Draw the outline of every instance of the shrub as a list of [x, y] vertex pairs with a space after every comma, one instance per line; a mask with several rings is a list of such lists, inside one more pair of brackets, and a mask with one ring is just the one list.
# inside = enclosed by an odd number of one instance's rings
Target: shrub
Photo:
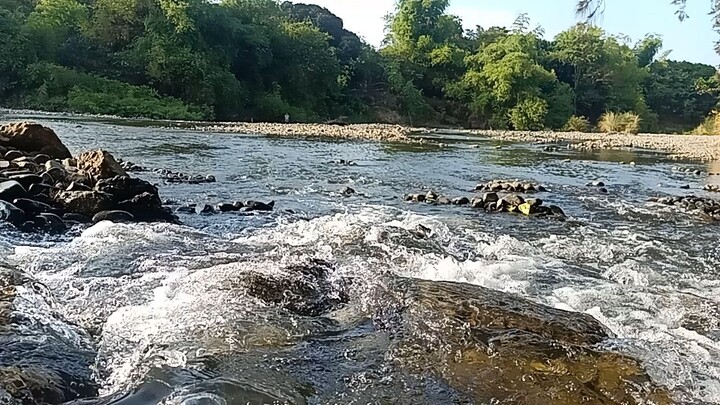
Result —
[[509, 114], [511, 123], [516, 130], [542, 130], [544, 126], [545, 118], [548, 111], [548, 106], [547, 102], [537, 97], [531, 97], [523, 100], [510, 110]]
[[598, 123], [598, 128], [601, 132], [610, 133], [614, 133], [621, 132], [637, 134], [640, 129], [641, 119], [639, 115], [631, 112], [618, 113], [608, 112], [602, 115]]
[[714, 112], [705, 119], [703, 123], [690, 132], [691, 134], [702, 135], [720, 135], [720, 113]]
[[582, 116], [571, 116], [563, 128], [564, 131], [573, 132], [589, 132], [590, 126], [590, 122], [586, 117]]

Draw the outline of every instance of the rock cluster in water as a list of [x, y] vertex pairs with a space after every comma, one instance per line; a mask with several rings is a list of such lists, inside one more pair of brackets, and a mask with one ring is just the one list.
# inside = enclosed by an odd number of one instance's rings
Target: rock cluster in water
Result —
[[691, 195], [682, 197], [676, 196], [671, 196], [655, 198], [651, 198], [650, 201], [666, 205], [677, 207], [689, 212], [696, 212], [704, 214], [716, 221], [720, 221], [720, 202], [710, 198], [704, 198]]
[[216, 182], [216, 178], [212, 175], [191, 175], [180, 172], [175, 172], [171, 170], [167, 169], [157, 169], [153, 171], [159, 175], [165, 182], [172, 183], [184, 183], [193, 184], [212, 183]]
[[715, 192], [720, 192], [720, 185], [710, 184], [706, 185], [703, 188], [704, 191]]
[[234, 212], [272, 211], [273, 211], [275, 203], [273, 200], [267, 203], [252, 200], [248, 200], [244, 202], [239, 201], [232, 203], [221, 203], [214, 206], [205, 203], [201, 208], [196, 204], [189, 204], [178, 207], [175, 212], [187, 214], [210, 214]]
[[542, 185], [529, 182], [512, 181], [494, 180], [483, 184], [479, 184], [475, 187], [475, 191], [504, 191], [528, 193], [531, 192], [547, 192], [546, 188]]
[[[495, 192], [487, 192], [480, 196], [476, 196], [472, 198], [464, 197], [451, 198], [440, 195], [433, 191], [430, 191], [425, 194], [419, 193], [405, 195], [404, 200], [410, 202], [422, 202], [435, 205], [469, 205], [473, 208], [479, 209], [483, 209], [487, 212], [496, 212], [517, 213], [527, 216], [565, 218], [566, 216], [563, 210], [558, 205], [543, 205], [543, 201], [538, 198], [524, 198], [518, 194], [510, 193], [502, 196]], [[513, 184], [512, 189], [516, 189]], [[534, 185], [532, 189], [536, 189]]]
[[131, 178], [110, 153], [102, 150], [86, 151], [74, 158], [52, 130], [37, 124], [25, 123], [17, 123], [0, 126], [0, 152], [4, 156], [0, 161], [0, 220], [11, 224], [24, 231], [45, 231], [55, 233], [63, 232], [69, 225], [107, 220], [118, 221], [177, 222], [177, 218], [167, 209], [162, 206], [157, 187], [146, 181], [136, 178]]

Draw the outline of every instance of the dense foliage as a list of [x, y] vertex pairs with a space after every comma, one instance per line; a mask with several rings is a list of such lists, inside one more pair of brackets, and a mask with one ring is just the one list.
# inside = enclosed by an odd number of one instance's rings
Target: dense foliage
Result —
[[512, 27], [481, 27], [464, 31], [459, 17], [447, 14], [448, 0], [400, 0], [389, 19], [385, 45], [378, 51], [344, 28], [343, 21], [320, 6], [268, 0], [223, 0], [215, 3], [202, 0], [0, 0], [0, 104], [13, 107], [158, 118], [278, 121], [288, 112], [293, 121], [321, 121], [345, 116], [349, 121], [385, 121], [417, 124], [529, 130], [575, 128], [594, 125], [608, 113], [633, 113], [641, 130], [686, 131], [706, 122], [716, 108], [720, 94], [715, 67], [694, 63], [672, 61], [661, 55], [662, 40], [651, 35], [635, 44], [588, 24], [577, 24], [548, 42], [540, 29], [529, 30], [529, 18], [521, 15]]

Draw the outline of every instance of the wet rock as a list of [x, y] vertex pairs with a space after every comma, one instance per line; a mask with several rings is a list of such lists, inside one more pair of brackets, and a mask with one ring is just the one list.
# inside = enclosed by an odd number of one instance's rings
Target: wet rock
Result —
[[61, 217], [66, 221], [71, 221], [83, 224], [85, 224], [93, 222], [92, 218], [86, 216], [81, 214], [73, 213], [66, 213]]
[[608, 190], [606, 188], [602, 187], [598, 189], [599, 192], [604, 193], [608, 193]]
[[269, 203], [265, 203], [251, 200], [245, 202], [243, 210], [248, 211], [272, 211], [274, 207], [274, 200]]
[[23, 157], [24, 155], [23, 153], [17, 150], [11, 150], [7, 152], [6, 152], [4, 156], [5, 160], [12, 162], [17, 159]]
[[424, 239], [430, 236], [432, 232], [433, 231], [429, 228], [421, 224], [417, 224], [413, 230], [411, 232], [416, 238], [420, 239]]
[[524, 203], [525, 201], [522, 197], [516, 194], [508, 194], [502, 198], [503, 204], [503, 205], [508, 206], [518, 206]]
[[226, 203], [220, 203], [222, 204], [218, 204], [217, 209], [219, 211], [224, 213], [225, 212], [239, 211], [239, 208], [236, 208], [234, 204]]
[[566, 217], [566, 215], [565, 213], [559, 206], [555, 205], [549, 205], [548, 207], [553, 215], [556, 215], [560, 217]]
[[678, 188], [683, 189], [690, 189], [690, 185], [682, 185]]
[[9, 161], [2, 159], [0, 159], [0, 170], [2, 170], [9, 169], [12, 165], [13, 164]]
[[65, 211], [82, 214], [88, 217], [92, 217], [99, 212], [111, 209], [113, 205], [112, 199], [110, 195], [106, 193], [95, 191], [62, 191], [55, 194], [54, 199], [56, 203], [63, 207]]
[[62, 159], [62, 165], [67, 168], [76, 168], [77, 166], [77, 160], [73, 158]]
[[341, 191], [341, 195], [348, 197], [356, 194], [356, 191], [350, 187], [344, 187]]
[[35, 174], [20, 174], [8, 176], [10, 180], [13, 180], [21, 184], [26, 191], [32, 184], [41, 183], [43, 182], [43, 178]]
[[63, 220], [57, 215], [53, 213], [46, 212], [36, 215], [34, 221], [39, 230], [55, 234], [64, 233], [67, 229], [67, 227]]
[[107, 210], [96, 213], [91, 220], [96, 223], [101, 221], [124, 222], [131, 222], [135, 220], [135, 217], [130, 213], [126, 211], [118, 210]]
[[420, 202], [424, 202], [426, 197], [424, 194], [409, 194], [405, 196], [405, 201]]
[[47, 162], [51, 160], [51, 158], [49, 155], [43, 154], [37, 154], [37, 155], [33, 157], [33, 161], [37, 164], [39, 165], [43, 165]]
[[162, 203], [158, 195], [146, 192], [134, 196], [128, 200], [122, 201], [116, 205], [116, 209], [128, 212], [132, 214], [136, 220], [147, 222], [162, 222], [179, 223], [178, 218], [172, 214], [170, 210], [162, 206]]
[[72, 158], [69, 150], [65, 147], [52, 129], [36, 124], [24, 122], [0, 125], [0, 145], [10, 148], [15, 148], [29, 153], [44, 154], [57, 159]]
[[113, 201], [117, 203], [131, 199], [136, 196], [145, 193], [147, 193], [158, 196], [159, 201], [158, 188], [145, 180], [123, 176], [115, 176], [115, 177], [99, 180], [95, 186], [95, 190], [112, 196]]
[[594, 181], [592, 182], [587, 184], [588, 186], [593, 187], [604, 187], [605, 185], [605, 183], [601, 181]]
[[128, 161], [120, 161], [118, 158], [118, 162], [123, 169], [127, 172], [142, 172], [147, 170], [144, 167], [140, 166]]
[[543, 201], [541, 199], [535, 198], [531, 198], [533, 199], [527, 199], [525, 202], [529, 204], [530, 206], [537, 207], [542, 205]]
[[215, 213], [215, 212], [212, 206], [206, 204], [200, 211], [200, 214], [211, 214]]
[[66, 191], [90, 191], [93, 190], [89, 187], [81, 183], [73, 181], [69, 185], [66, 189]]
[[89, 175], [96, 179], [108, 179], [117, 176], [127, 177], [127, 173], [125, 171], [117, 162], [109, 152], [102, 150], [95, 150], [81, 153], [77, 158], [77, 168], [83, 170]]
[[16, 225], [22, 224], [25, 220], [26, 216], [25, 212], [11, 203], [0, 199], [0, 221], [5, 221], [10, 223]]
[[435, 192], [431, 190], [427, 192], [425, 196], [425, 201], [433, 201], [437, 199], [438, 198], [438, 194]]
[[547, 189], [541, 185], [528, 182], [521, 182], [516, 180], [512, 181], [498, 180], [494, 180], [483, 184], [478, 184], [475, 188], [476, 191], [489, 191], [496, 192], [501, 191], [530, 193], [535, 192], [547, 192]]
[[27, 192], [25, 188], [19, 182], [12, 180], [0, 182], [0, 200], [11, 202], [17, 198], [22, 198], [26, 196]]
[[242, 202], [238, 201], [233, 204], [236, 209], [238, 211], [245, 207], [245, 204]]
[[180, 206], [174, 211], [178, 213], [192, 214], [196, 214], [196, 207], [194, 206]]
[[457, 197], [452, 200], [452, 204], [455, 205], [465, 205], [470, 204], [470, 200], [466, 197]]
[[251, 272], [245, 280], [246, 287], [249, 295], [266, 302], [276, 304], [289, 311], [302, 316], [318, 316], [337, 308], [349, 299], [342, 289], [332, 283], [328, 279], [329, 275], [333, 270], [332, 264], [321, 260], [310, 260], [296, 265], [287, 266], [281, 273]]
[[645, 404], [668, 405], [673, 403], [667, 390], [653, 383], [638, 361], [615, 352], [602, 350], [598, 344], [612, 337], [610, 332], [591, 316], [578, 312], [568, 312], [537, 304], [521, 297], [467, 284], [409, 279], [398, 279], [380, 286], [381, 294], [394, 296], [396, 301], [377, 303], [376, 325], [398, 339], [393, 340], [389, 355], [397, 366], [409, 371], [439, 376], [453, 388], [470, 396], [470, 403], [546, 404], [570, 405], [590, 403], [600, 405], [622, 404], [635, 405]]
[[471, 200], [470, 204], [472, 208], [484, 208], [485, 204], [485, 203], [482, 198], [475, 197]]
[[31, 185], [29, 189], [27, 194], [31, 196], [36, 196], [41, 194], [48, 195], [49, 195], [51, 190], [52, 190], [52, 186], [49, 185], [44, 183], [36, 183]]
[[498, 203], [496, 202], [500, 199], [499, 198], [498, 194], [493, 192], [494, 193], [485, 193], [483, 196], [483, 200], [486, 204], [489, 203]]
[[14, 199], [12, 204], [24, 211], [27, 217], [32, 217], [38, 214], [43, 213], [53, 213], [57, 211], [52, 207], [47, 204], [29, 199], [24, 198]]
[[452, 202], [448, 197], [444, 196], [441, 196], [436, 200], [439, 205], [448, 205], [452, 203]]

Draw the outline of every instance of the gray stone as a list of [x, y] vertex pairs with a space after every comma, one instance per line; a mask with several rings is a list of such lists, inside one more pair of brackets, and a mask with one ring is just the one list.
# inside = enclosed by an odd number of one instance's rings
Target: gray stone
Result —
[[0, 200], [11, 202], [17, 198], [21, 198], [26, 196], [27, 192], [25, 188], [18, 182], [13, 180], [7, 180], [9, 181], [0, 182]]
[[91, 220], [96, 223], [101, 221], [124, 222], [130, 222], [134, 220], [134, 216], [130, 213], [125, 211], [119, 210], [107, 210], [96, 213]]

